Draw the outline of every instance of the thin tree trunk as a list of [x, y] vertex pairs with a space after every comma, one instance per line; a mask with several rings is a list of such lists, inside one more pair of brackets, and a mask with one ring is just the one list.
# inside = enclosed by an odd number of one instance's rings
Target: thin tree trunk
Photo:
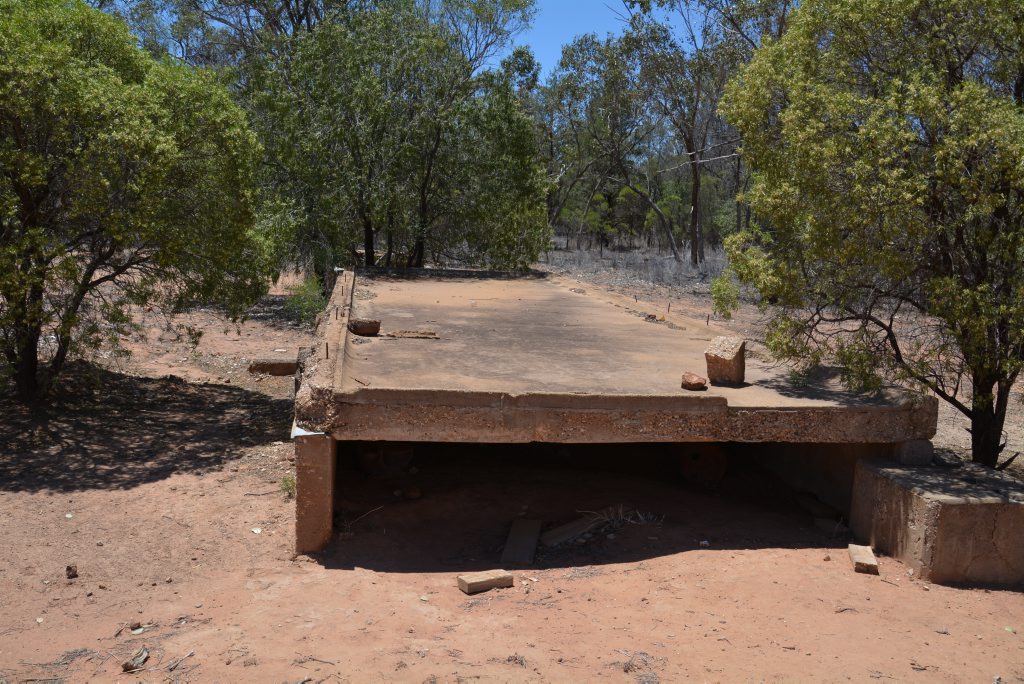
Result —
[[689, 231], [690, 239], [690, 257], [691, 265], [695, 267], [703, 260], [701, 256], [703, 252], [702, 237], [700, 233], [699, 220], [700, 214], [699, 205], [700, 183], [701, 181], [700, 176], [699, 163], [695, 160], [691, 162], [691, 174], [692, 178], [691, 189], [691, 210]]
[[734, 179], [736, 203], [736, 232], [739, 233], [742, 229], [742, 204], [739, 199], [741, 178], [741, 158], [737, 155], [736, 160], [735, 175]]
[[374, 246], [374, 229], [369, 216], [365, 215], [363, 217], [364, 243], [364, 265], [371, 268], [375, 263]]

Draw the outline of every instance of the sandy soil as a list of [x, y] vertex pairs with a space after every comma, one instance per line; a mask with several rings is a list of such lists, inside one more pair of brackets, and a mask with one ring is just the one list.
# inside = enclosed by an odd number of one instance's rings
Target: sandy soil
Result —
[[[51, 410], [33, 415], [0, 397], [0, 681], [587, 681], [875, 680], [1024, 682], [1024, 593], [941, 587], [918, 581], [897, 561], [881, 557], [881, 577], [854, 574], [845, 551], [846, 539], [820, 532], [783, 486], [752, 467], [737, 469], [714, 491], [688, 485], [671, 472], [672, 454], [653, 448], [562, 449], [436, 448], [418, 451], [412, 469], [394, 478], [373, 478], [347, 467], [341, 474], [340, 536], [324, 555], [294, 558], [291, 548], [294, 503], [282, 493], [281, 481], [290, 475], [290, 378], [254, 378], [245, 373], [246, 359], [309, 344], [310, 333], [283, 320], [270, 305], [257, 319], [228, 332], [211, 311], [192, 316], [206, 332], [195, 351], [155, 326], [132, 360], [115, 369], [77, 366]], [[454, 587], [458, 573], [496, 566], [510, 521], [522, 515], [557, 524], [614, 503], [628, 511], [582, 544], [541, 550], [532, 566], [515, 571], [516, 587], [467, 597]], [[142, 671], [124, 675], [121, 665], [143, 646], [150, 653]]]

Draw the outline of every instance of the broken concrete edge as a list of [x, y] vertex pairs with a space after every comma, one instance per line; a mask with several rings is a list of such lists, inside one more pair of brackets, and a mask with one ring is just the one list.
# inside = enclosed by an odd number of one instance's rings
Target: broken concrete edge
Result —
[[495, 279], [510, 280], [528, 278], [540, 280], [552, 279], [552, 275], [546, 272], [533, 269], [522, 271], [498, 271], [478, 269], [426, 268], [370, 267], [358, 266], [355, 270], [358, 275], [370, 279], [381, 277], [412, 280], [417, 279]]
[[343, 376], [344, 357], [347, 349], [347, 326], [350, 315], [355, 285], [355, 273], [345, 270], [338, 279], [325, 311], [318, 319], [316, 330], [317, 342], [304, 358], [295, 398], [295, 420], [312, 431], [329, 432], [323, 428], [330, 420], [333, 387], [337, 382], [340, 387]]
[[[691, 409], [655, 407], [637, 409], [625, 403], [623, 408], [614, 408], [621, 397], [600, 397], [608, 408], [596, 408], [583, 402], [573, 407], [561, 407], [549, 400], [531, 404], [532, 395], [523, 395], [518, 402], [506, 401], [487, 404], [485, 396], [471, 402], [473, 395], [460, 395], [460, 406], [446, 405], [443, 397], [437, 396], [409, 404], [402, 402], [402, 391], [395, 391], [395, 401], [346, 403], [325, 392], [323, 403], [311, 403], [301, 422], [305, 427], [334, 434], [339, 440], [356, 441], [517, 443], [542, 442], [575, 443], [611, 443], [690, 442], [824, 444], [894, 444], [928, 434], [935, 426], [921, 423], [920, 416], [905, 410], [821, 408], [797, 411], [733, 409], [721, 405]], [[557, 397], [573, 401], [582, 401], [578, 394]], [[657, 401], [651, 397], [642, 397], [644, 402]]]
[[248, 366], [248, 372], [251, 374], [261, 374], [281, 377], [294, 375], [298, 368], [300, 362], [297, 353], [295, 358], [291, 358], [277, 357], [253, 359]]

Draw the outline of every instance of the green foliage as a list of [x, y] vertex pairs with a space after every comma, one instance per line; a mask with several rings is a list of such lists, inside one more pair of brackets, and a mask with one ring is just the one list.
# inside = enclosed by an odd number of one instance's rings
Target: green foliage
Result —
[[279, 484], [279, 487], [281, 491], [287, 499], [294, 499], [296, 494], [296, 481], [294, 475], [288, 474], [283, 476]]
[[[0, 0], [0, 351], [23, 399], [37, 396], [40, 382], [53, 380], [70, 354], [116, 340], [131, 328], [130, 307], [155, 300], [172, 312], [197, 301], [223, 303], [231, 317], [238, 317], [264, 289], [268, 259], [253, 231], [255, 170], [260, 148], [242, 113], [212, 75], [171, 61], [155, 61], [137, 47], [124, 24], [75, 0]], [[49, 368], [40, 373], [41, 347]]]
[[536, 159], [536, 143], [532, 122], [524, 111], [522, 93], [531, 86], [532, 56], [525, 50], [516, 51], [499, 72], [480, 69], [485, 59], [506, 40], [513, 24], [528, 16], [532, 4], [524, 0], [467, 0], [437, 6], [400, 0], [336, 13], [312, 31], [295, 35], [280, 53], [267, 55], [251, 85], [254, 107], [266, 139], [271, 167], [279, 170], [268, 180], [277, 197], [294, 210], [290, 257], [310, 261], [325, 276], [336, 262], [351, 262], [359, 244], [366, 264], [421, 266], [425, 260], [481, 263], [500, 268], [519, 268], [535, 259], [549, 238], [543, 212], [544, 180]]
[[317, 316], [326, 309], [327, 302], [320, 279], [314, 275], [308, 277], [299, 285], [291, 289], [291, 293], [284, 305], [285, 312], [291, 317], [296, 319], [307, 325], [315, 323]]
[[[725, 241], [738, 277], [780, 305], [770, 346], [782, 357], [812, 354], [844, 363], [848, 383], [859, 388], [877, 387], [882, 379], [909, 381], [927, 387], [971, 417], [974, 458], [992, 466], [996, 461], [1009, 391], [1024, 362], [1024, 165], [1024, 30], [1019, 3], [1009, 0], [856, 0], [808, 0], [789, 19], [789, 29], [781, 39], [763, 46], [730, 86], [722, 110], [742, 134], [744, 158], [755, 168], [755, 182], [748, 198], [767, 229], [746, 231]], [[964, 399], [964, 386], [973, 387], [973, 400]]]

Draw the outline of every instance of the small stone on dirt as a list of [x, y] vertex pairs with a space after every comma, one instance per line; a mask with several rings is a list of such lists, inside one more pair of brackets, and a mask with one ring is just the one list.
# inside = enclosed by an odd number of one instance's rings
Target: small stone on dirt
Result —
[[65, 571], [67, 579], [74, 579], [79, 576], [77, 566], [72, 564], [67, 566]]

